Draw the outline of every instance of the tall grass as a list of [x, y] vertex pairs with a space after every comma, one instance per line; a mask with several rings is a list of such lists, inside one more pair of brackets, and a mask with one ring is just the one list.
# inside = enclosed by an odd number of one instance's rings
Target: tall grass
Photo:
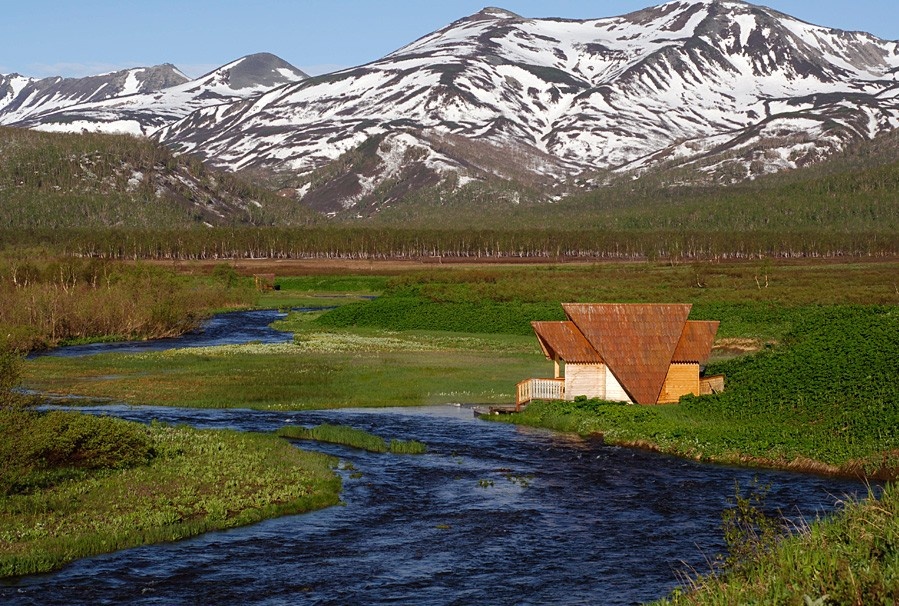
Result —
[[761, 550], [719, 574], [690, 579], [685, 588], [679, 589], [666, 599], [659, 601], [657, 605], [724, 606], [734, 604], [775, 604], [787, 606], [813, 606], [833, 604], [864, 605], [899, 603], [899, 487], [891, 483], [885, 487], [879, 499], [870, 496], [866, 501], [846, 501], [842, 511], [824, 520], [814, 521], [791, 536], [778, 541], [771, 549]]
[[0, 256], [0, 345], [22, 352], [54, 346], [69, 340], [83, 340], [113, 336], [120, 338], [153, 338], [176, 335], [195, 327], [201, 318], [211, 310], [234, 305], [249, 305], [256, 296], [248, 281], [215, 278], [203, 279], [180, 276], [166, 269], [144, 265], [129, 265], [89, 259], [56, 258], [21, 251]]

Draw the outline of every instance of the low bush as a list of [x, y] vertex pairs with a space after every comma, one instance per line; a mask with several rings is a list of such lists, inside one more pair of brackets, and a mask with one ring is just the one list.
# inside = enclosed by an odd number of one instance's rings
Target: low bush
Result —
[[4, 409], [0, 415], [0, 495], [29, 492], [68, 477], [80, 474], [78, 470], [121, 469], [147, 464], [155, 454], [147, 429], [143, 426], [108, 417], [99, 417], [72, 412], [56, 411], [44, 413], [27, 410]]

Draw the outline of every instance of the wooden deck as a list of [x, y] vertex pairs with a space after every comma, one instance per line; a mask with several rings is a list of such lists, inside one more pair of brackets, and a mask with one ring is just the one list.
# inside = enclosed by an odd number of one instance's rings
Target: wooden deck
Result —
[[521, 407], [533, 400], [565, 400], [565, 378], [543, 379], [535, 378], [533, 379], [527, 379], [518, 383], [516, 393], [517, 393], [515, 409], [520, 412]]

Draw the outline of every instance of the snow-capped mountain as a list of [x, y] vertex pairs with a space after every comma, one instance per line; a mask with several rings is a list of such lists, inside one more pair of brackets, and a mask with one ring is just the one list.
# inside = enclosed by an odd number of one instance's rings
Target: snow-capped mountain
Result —
[[[276, 86], [301, 81], [309, 76], [273, 54], [261, 53], [242, 57], [194, 80], [189, 80], [172, 66], [163, 66], [178, 74], [178, 78], [153, 87], [145, 85], [125, 87], [116, 94], [86, 98], [73, 103], [46, 104], [35, 107], [25, 115], [20, 113], [11, 114], [9, 120], [0, 113], [0, 121], [39, 130], [62, 132], [103, 132], [148, 135], [159, 128], [183, 118], [192, 112], [210, 106], [240, 100], [260, 94]], [[127, 70], [138, 75], [160, 68], [139, 69]]]
[[342, 158], [340, 165], [357, 167], [322, 186], [321, 181], [298, 192], [311, 200], [316, 188], [326, 187], [341, 208], [351, 207], [387, 182], [433, 183], [454, 171], [457, 184], [494, 175], [507, 178], [523, 173], [544, 182], [607, 171], [642, 171], [653, 167], [692, 164], [713, 179], [733, 181], [818, 160], [854, 140], [869, 138], [899, 125], [899, 42], [809, 24], [776, 11], [737, 0], [679, 0], [618, 17], [589, 20], [528, 19], [498, 8], [487, 8], [420, 39], [372, 63], [276, 88], [251, 100], [205, 108], [157, 131], [155, 137], [177, 149], [201, 155], [215, 165], [232, 169], [261, 167], [303, 174]]
[[101, 75], [78, 78], [68, 78], [54, 77], [39, 79], [22, 76], [18, 74], [0, 75], [0, 124], [12, 124], [33, 116], [81, 103], [96, 102], [114, 97], [152, 92], [187, 82], [188, 78], [170, 63], [153, 67], [128, 69]]

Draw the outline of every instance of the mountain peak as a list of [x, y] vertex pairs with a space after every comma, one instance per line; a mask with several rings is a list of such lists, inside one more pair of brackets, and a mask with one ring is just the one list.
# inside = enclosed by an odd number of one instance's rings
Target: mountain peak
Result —
[[290, 82], [294, 82], [308, 78], [307, 74], [274, 54], [262, 52], [244, 56], [221, 67], [199, 78], [206, 83], [214, 81], [235, 90], [264, 87], [269, 88]]
[[485, 8], [471, 16], [468, 20], [508, 19], [523, 19], [520, 15], [502, 8], [496, 7], [485, 7]]

